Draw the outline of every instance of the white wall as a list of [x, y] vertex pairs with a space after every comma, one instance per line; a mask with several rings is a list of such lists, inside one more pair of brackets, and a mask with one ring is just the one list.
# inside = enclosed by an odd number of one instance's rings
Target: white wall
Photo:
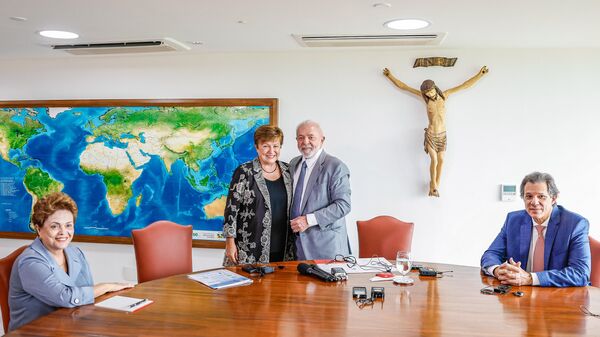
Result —
[[[287, 136], [281, 159], [288, 160], [297, 154], [293, 139], [296, 123], [306, 119], [320, 121], [326, 134], [326, 150], [346, 161], [351, 171], [352, 211], [347, 218], [353, 247], [357, 247], [355, 221], [385, 214], [416, 223], [413, 245], [414, 259], [477, 266], [482, 253], [497, 234], [508, 211], [522, 208], [521, 201], [505, 203], [499, 201], [499, 183], [519, 184], [524, 175], [536, 169], [554, 174], [561, 192], [558, 202], [590, 219], [590, 234], [600, 238], [598, 201], [600, 162], [598, 155], [600, 144], [596, 131], [600, 122], [600, 109], [595, 95], [600, 71], [600, 50], [581, 49], [524, 50], [508, 49], [482, 50], [435, 50], [415, 51], [399, 49], [372, 51], [341, 50], [292, 53], [205, 54], [104, 57], [69, 57], [46, 60], [26, 59], [0, 61], [0, 100], [112, 98], [166, 98], [277, 97], [280, 103], [280, 125]], [[476, 86], [450, 97], [447, 104], [448, 147], [440, 198], [427, 197], [428, 157], [423, 151], [423, 129], [427, 123], [423, 101], [394, 88], [380, 72], [387, 66], [400, 78], [417, 89], [423, 79], [432, 77], [443, 90], [460, 83], [475, 74], [483, 64], [491, 70]], [[86, 252], [97, 281], [130, 280], [136, 278], [132, 246], [76, 243]], [[428, 56], [459, 57], [454, 68], [411, 68], [415, 58]], [[194, 249], [194, 269], [221, 265], [222, 250]], [[5, 255], [26, 241], [0, 239], [0, 257]]]

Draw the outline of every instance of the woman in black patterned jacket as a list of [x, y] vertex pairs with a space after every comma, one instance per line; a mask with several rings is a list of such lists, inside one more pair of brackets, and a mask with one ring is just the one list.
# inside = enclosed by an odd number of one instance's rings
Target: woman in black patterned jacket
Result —
[[230, 186], [224, 216], [224, 226], [223, 230], [226, 241], [226, 247], [224, 265], [229, 266], [239, 264], [265, 264], [271, 262], [295, 260], [295, 239], [289, 224], [289, 209], [292, 198], [292, 180], [288, 168], [288, 164], [278, 160], [284, 135], [279, 127], [268, 125], [262, 125], [255, 131], [254, 140], [257, 158], [241, 165], [234, 172]]

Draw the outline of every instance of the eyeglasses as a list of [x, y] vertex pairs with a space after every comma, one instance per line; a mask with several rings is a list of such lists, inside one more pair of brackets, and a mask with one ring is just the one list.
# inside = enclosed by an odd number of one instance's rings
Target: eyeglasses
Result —
[[582, 305], [579, 306], [579, 307], [582, 312], [587, 316], [589, 316], [593, 317], [600, 318], [600, 314], [596, 314], [591, 312], [586, 306]]
[[348, 268], [352, 268], [357, 267], [363, 270], [383, 271], [387, 272], [391, 272], [392, 266], [387, 260], [381, 261], [382, 258], [374, 256], [365, 264], [359, 264], [354, 256], [346, 256], [339, 254], [333, 258], [335, 259], [330, 262], [346, 262]]
[[333, 262], [346, 262], [348, 267], [348, 268], [352, 268], [357, 265], [357, 262], [355, 257], [353, 256], [344, 256], [340, 254], [339, 254], [335, 256]]
[[367, 306], [373, 306], [374, 302], [372, 299], [368, 298], [369, 299], [356, 299], [355, 302], [359, 309], [362, 309]]

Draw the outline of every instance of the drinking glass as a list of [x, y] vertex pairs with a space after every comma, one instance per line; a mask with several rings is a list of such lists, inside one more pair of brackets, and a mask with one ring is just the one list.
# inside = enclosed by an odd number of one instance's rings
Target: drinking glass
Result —
[[401, 250], [397, 252], [396, 261], [396, 267], [398, 271], [402, 276], [406, 276], [411, 270], [412, 263], [410, 257], [410, 252]]

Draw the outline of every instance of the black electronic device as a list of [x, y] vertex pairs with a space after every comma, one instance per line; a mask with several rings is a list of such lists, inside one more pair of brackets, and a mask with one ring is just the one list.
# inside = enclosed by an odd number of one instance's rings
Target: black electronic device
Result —
[[424, 267], [422, 265], [413, 263], [411, 267], [411, 270], [419, 270]]
[[367, 288], [365, 287], [353, 287], [352, 290], [352, 297], [356, 299], [366, 299], [367, 297]]
[[297, 269], [301, 274], [315, 277], [327, 282], [336, 282], [337, 278], [331, 274], [320, 268], [314, 264], [298, 263]]
[[371, 298], [372, 300], [379, 299], [379, 298], [383, 300], [385, 296], [385, 292], [384, 287], [371, 287]]
[[434, 276], [434, 277], [438, 275], [438, 272], [432, 268], [426, 267], [421, 267], [419, 270], [419, 275], [422, 276]]
[[499, 285], [499, 286], [494, 288], [494, 291], [495, 293], [504, 294], [508, 293], [512, 287], [513, 286], [507, 285]]
[[246, 265], [242, 266], [242, 270], [250, 274], [258, 274], [261, 276], [272, 273], [274, 272], [274, 268], [270, 266], [260, 266], [254, 265], [248, 264], [250, 265]]
[[[483, 294], [491, 295], [496, 294], [505, 294], [509, 292], [512, 287], [513, 286], [507, 285], [500, 285], [496, 287], [487, 286], [479, 291]], [[518, 295], [517, 295], [515, 296], [520, 296]]]
[[348, 279], [347, 273], [343, 268], [339, 267], [332, 267], [331, 270], [331, 274], [336, 277], [339, 281]]

